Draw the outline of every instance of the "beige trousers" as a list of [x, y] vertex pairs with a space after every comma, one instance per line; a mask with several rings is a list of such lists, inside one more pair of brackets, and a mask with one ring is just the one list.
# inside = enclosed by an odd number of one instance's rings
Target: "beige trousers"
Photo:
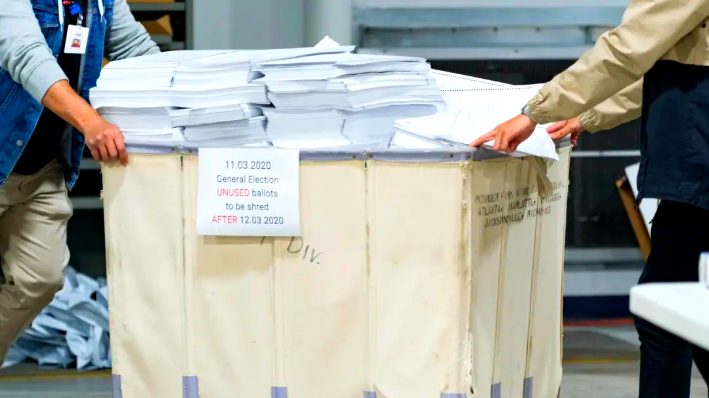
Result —
[[63, 286], [64, 272], [69, 260], [69, 253], [66, 241], [67, 223], [73, 212], [64, 180], [62, 166], [56, 160], [32, 176], [23, 176], [12, 174], [0, 188], [0, 251], [1, 265], [7, 281], [0, 286], [0, 366], [3, 361], [9, 347]]

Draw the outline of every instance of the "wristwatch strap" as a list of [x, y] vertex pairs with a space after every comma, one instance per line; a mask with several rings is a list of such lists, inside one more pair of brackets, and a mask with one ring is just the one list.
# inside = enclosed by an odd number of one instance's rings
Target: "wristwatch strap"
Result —
[[521, 113], [522, 114], [523, 114], [531, 118], [530, 113], [529, 115], [529, 110], [527, 105], [526, 105], [522, 108]]

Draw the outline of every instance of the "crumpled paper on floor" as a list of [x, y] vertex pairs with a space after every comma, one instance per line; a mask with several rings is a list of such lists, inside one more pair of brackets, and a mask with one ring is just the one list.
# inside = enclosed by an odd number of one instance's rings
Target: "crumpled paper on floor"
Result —
[[54, 299], [32, 323], [30, 327], [21, 335], [10, 349], [2, 367], [9, 367], [30, 359], [37, 361], [42, 368], [67, 368], [75, 364], [78, 370], [93, 370], [111, 367], [109, 332], [108, 292], [105, 279], [96, 280], [77, 272], [72, 268], [67, 268], [63, 289], [56, 294]]

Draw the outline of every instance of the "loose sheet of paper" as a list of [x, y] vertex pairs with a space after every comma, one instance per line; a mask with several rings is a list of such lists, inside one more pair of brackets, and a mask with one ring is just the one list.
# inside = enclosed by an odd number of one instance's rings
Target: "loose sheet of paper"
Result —
[[497, 115], [508, 119], [518, 115], [525, 104], [541, 89], [542, 85], [528, 85], [526, 86], [509, 86], [467, 89], [463, 89], [446, 93], [445, 97], [447, 110], [455, 110], [460, 109], [476, 111], [476, 112]]
[[437, 83], [444, 95], [448, 92], [453, 93], [463, 90], [485, 89], [495, 87], [510, 87], [511, 85], [504, 83], [458, 74], [437, 70], [432, 70], [431, 73], [435, 78]]
[[[497, 114], [478, 112], [469, 110], [459, 109], [459, 110], [427, 117], [399, 120], [396, 125], [398, 129], [420, 135], [428, 138], [461, 144], [468, 145], [479, 137], [495, 128], [501, 121], [507, 120]], [[547, 133], [545, 126], [538, 126], [530, 138], [518, 146], [517, 151], [510, 155], [515, 156], [526, 156], [530, 155], [555, 160], [559, 159], [553, 142]], [[494, 145], [494, 140], [483, 145], [488, 149], [492, 149]]]
[[197, 231], [199, 235], [222, 236], [300, 236], [299, 175], [299, 150], [277, 149], [232, 148], [199, 149], [199, 174], [197, 216]]
[[[449, 134], [466, 139], [471, 138], [475, 139], [495, 128], [499, 124], [520, 114], [522, 107], [538, 92], [542, 85], [529, 85], [527, 86], [504, 86], [485, 88], [477, 88], [465, 89], [444, 93], [444, 98], [446, 102], [446, 110], [452, 114], [456, 114], [454, 125], [450, 127]], [[547, 125], [539, 125], [527, 140], [518, 147], [518, 152], [511, 155], [518, 156], [531, 155], [558, 160], [555, 145], [546, 131]], [[462, 122], [470, 121], [466, 127], [455, 126], [456, 122]], [[495, 145], [493, 140], [484, 146], [490, 149]], [[465, 134], [461, 129], [468, 128], [469, 133]]]

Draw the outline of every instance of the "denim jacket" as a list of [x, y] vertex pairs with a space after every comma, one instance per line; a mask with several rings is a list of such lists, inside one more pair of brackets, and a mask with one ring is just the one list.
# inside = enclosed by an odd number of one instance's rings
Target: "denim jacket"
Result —
[[[13, 169], [35, 128], [43, 110], [40, 101], [51, 85], [66, 78], [56, 62], [62, 46], [64, 24], [59, 21], [58, 0], [12, 0], [0, 10], [0, 186], [4, 183]], [[90, 89], [95, 86], [101, 70], [104, 55], [113, 60], [158, 52], [158, 48], [141, 25], [135, 21], [125, 0], [88, 0], [88, 9], [84, 11], [87, 25], [90, 29], [86, 53], [83, 55], [77, 92], [88, 102]], [[77, 180], [84, 148], [84, 136], [75, 129], [67, 129], [62, 140], [60, 158], [65, 167], [65, 178], [67, 186], [71, 189]], [[103, 1], [103, 16], [100, 11], [98, 1]], [[48, 57], [47, 46], [54, 58]], [[32, 23], [39, 25], [39, 30], [34, 27]]]

